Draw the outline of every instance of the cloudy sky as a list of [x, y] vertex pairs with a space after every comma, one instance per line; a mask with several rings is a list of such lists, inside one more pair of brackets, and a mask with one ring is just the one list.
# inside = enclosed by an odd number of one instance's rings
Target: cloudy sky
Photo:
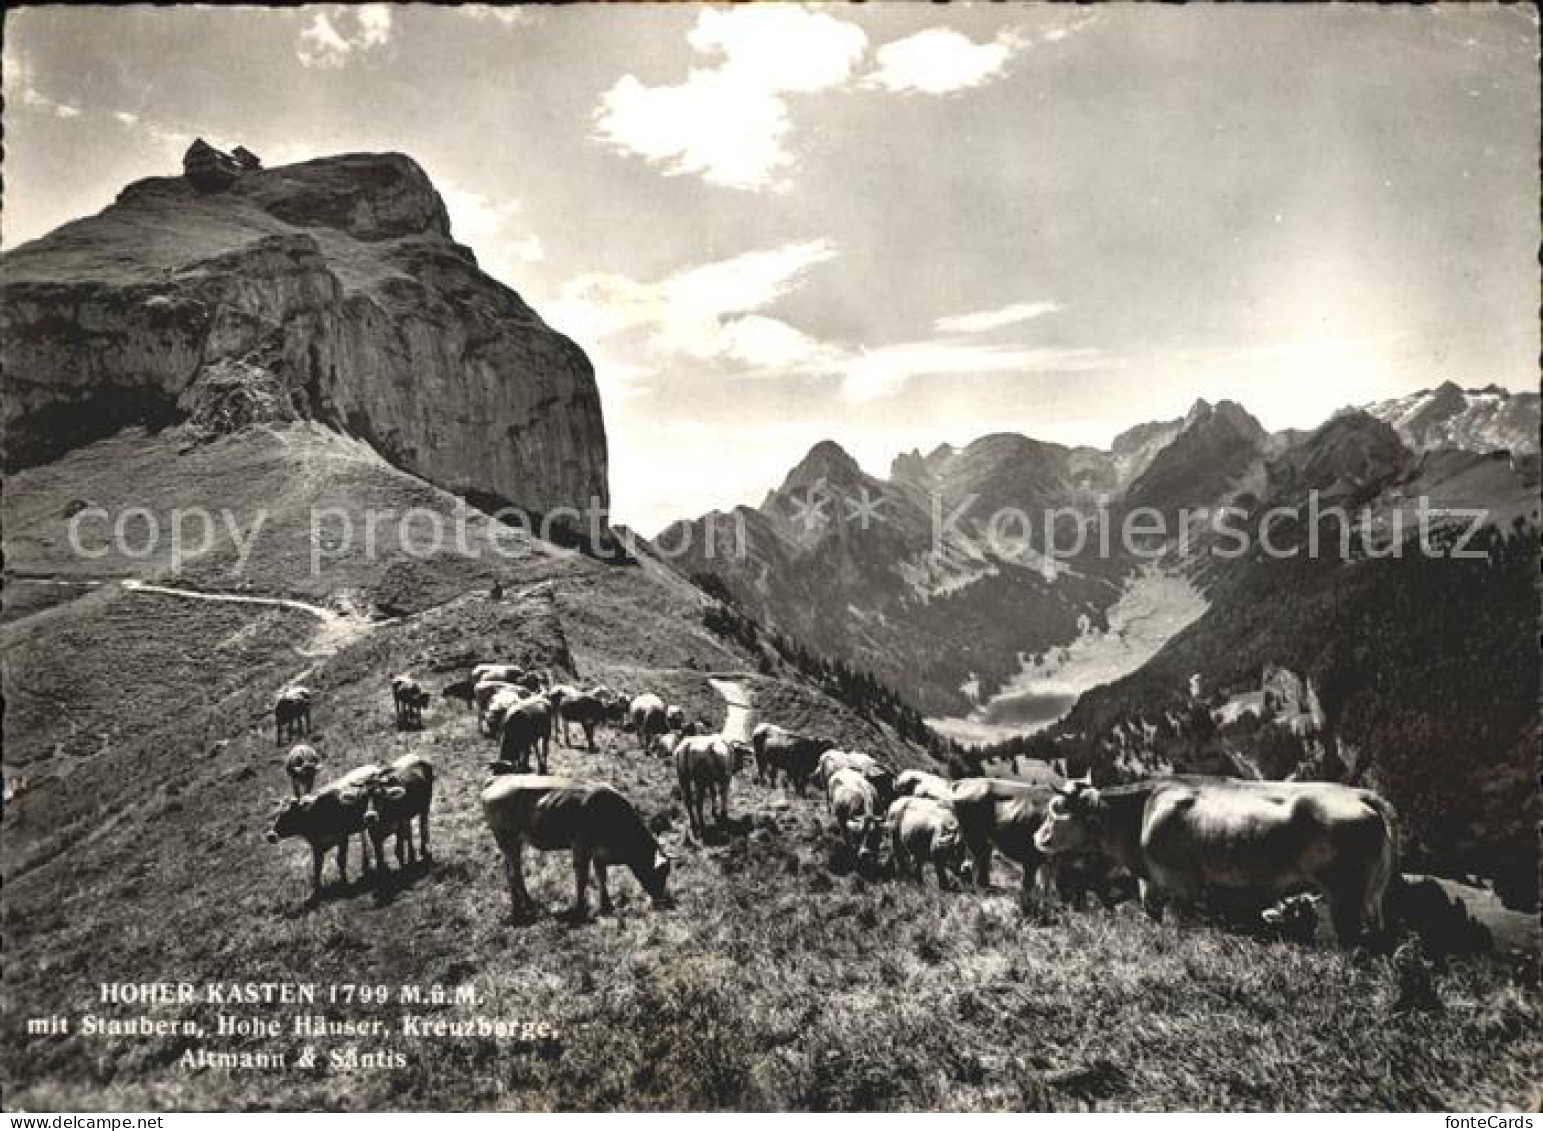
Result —
[[1178, 415], [1197, 397], [1239, 399], [1270, 427], [1314, 425], [1338, 406], [1400, 394], [1444, 380], [1535, 387], [1538, 350], [1538, 29], [1525, 7], [914, 5], [766, 5], [731, 10], [696, 6], [529, 9], [319, 6], [287, 10], [27, 8], [6, 16], [4, 242], [10, 247], [107, 204], [127, 180], [173, 171], [192, 136], [248, 145], [271, 165], [339, 151], [402, 150], [422, 163], [447, 199], [456, 236], [594, 359], [605, 399], [617, 516], [650, 532], [669, 519], [759, 498], [814, 441], [831, 436], [880, 473], [897, 451], [1009, 429], [1060, 442], [1102, 444], [1130, 423]]

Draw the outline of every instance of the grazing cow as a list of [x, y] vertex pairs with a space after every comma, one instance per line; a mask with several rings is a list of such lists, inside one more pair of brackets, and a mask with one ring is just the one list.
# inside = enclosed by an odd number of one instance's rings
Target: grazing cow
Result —
[[640, 751], [647, 753], [654, 737], [664, 734], [667, 729], [666, 706], [660, 697], [651, 693], [644, 693], [633, 698], [628, 709], [628, 723], [638, 739]]
[[479, 725], [489, 737], [497, 738], [500, 733], [504, 717], [507, 711], [526, 699], [528, 695], [521, 687], [509, 685], [501, 685], [493, 690], [479, 716]]
[[535, 694], [540, 692], [546, 687], [546, 679], [538, 672], [533, 671], [526, 674], [515, 682], [529, 694]]
[[696, 736], [699, 732], [695, 724], [687, 722], [683, 730], [672, 730], [656, 738], [650, 748], [650, 752], [666, 758], [672, 758], [677, 747], [684, 738]]
[[454, 681], [444, 687], [440, 694], [442, 698], [463, 702], [470, 709], [475, 708], [475, 689], [479, 681], [471, 677]]
[[293, 687], [281, 691], [275, 701], [273, 710], [275, 725], [275, 745], [281, 745], [286, 738], [292, 739], [311, 733], [311, 692], [303, 687]]
[[895, 793], [903, 797], [908, 796], [921, 797], [951, 804], [952, 783], [939, 775], [919, 770], [907, 770], [900, 773], [895, 781]]
[[1022, 866], [1022, 901], [1028, 905], [1046, 855], [1035, 845], [1035, 838], [1055, 791], [1045, 787], [1002, 779], [977, 777], [963, 779], [953, 784], [950, 796], [970, 858], [972, 879], [979, 888], [989, 886], [993, 848]]
[[349, 839], [356, 833], [361, 834], [361, 852], [364, 870], [370, 870], [369, 842], [364, 835], [363, 821], [366, 799], [363, 787], [381, 771], [379, 765], [369, 764], [358, 768], [311, 793], [279, 803], [272, 826], [266, 836], [268, 843], [277, 844], [283, 839], [297, 836], [306, 840], [312, 852], [312, 900], [319, 896], [324, 856], [335, 847], [339, 873], [343, 883], [347, 883], [347, 852]]
[[687, 717], [683, 708], [675, 704], [671, 704], [666, 707], [666, 725], [669, 730], [684, 730], [687, 722]]
[[313, 789], [321, 760], [320, 754], [312, 747], [304, 744], [296, 744], [289, 752], [284, 761], [284, 770], [291, 785], [294, 797], [299, 798]]
[[503, 713], [499, 725], [500, 759], [516, 767], [517, 772], [526, 773], [530, 772], [531, 754], [536, 753], [539, 771], [543, 774], [547, 772], [553, 726], [553, 713], [550, 705], [543, 696], [535, 695], [515, 703]]
[[950, 875], [957, 876], [965, 849], [959, 822], [950, 804], [925, 797], [908, 796], [899, 798], [890, 805], [885, 820], [893, 861], [900, 872], [918, 881], [922, 880], [924, 864], [931, 862], [935, 870], [937, 883], [941, 889], [950, 886]]
[[391, 679], [391, 688], [396, 720], [399, 729], [422, 728], [422, 712], [429, 704], [429, 694], [414, 678], [404, 675], [398, 675]]
[[751, 735], [757, 770], [757, 780], [775, 785], [778, 772], [783, 773], [799, 796], [803, 796], [806, 785], [815, 772], [820, 756], [835, 745], [828, 739], [807, 737], [773, 724], [763, 723], [756, 726]]
[[841, 769], [832, 775], [827, 785], [827, 806], [836, 824], [838, 835], [856, 855], [859, 867], [866, 868], [876, 863], [883, 830], [878, 791], [868, 778], [856, 770]]
[[572, 684], [555, 684], [545, 691], [545, 695], [554, 708], [559, 707], [565, 699], [581, 694], [580, 690]]
[[864, 775], [875, 787], [879, 794], [882, 806], [886, 806], [895, 795], [895, 779], [892, 771], [867, 754], [833, 749], [823, 753], [817, 761], [815, 773], [823, 790], [828, 788], [830, 777], [840, 769], [852, 769]]
[[611, 865], [627, 866], [656, 905], [663, 903], [671, 862], [630, 803], [609, 785], [554, 777], [500, 773], [490, 779], [480, 795], [485, 819], [502, 853], [515, 917], [533, 904], [523, 877], [523, 849], [527, 843], [541, 852], [571, 849], [575, 879], [574, 915], [581, 918], [588, 914], [586, 891], [591, 867], [599, 890], [601, 913], [611, 911], [606, 872]]
[[525, 678], [527, 673], [520, 667], [516, 665], [489, 663], [484, 663], [474, 666], [472, 673], [473, 683], [490, 681], [508, 683], [519, 683]]
[[575, 692], [555, 703], [557, 718], [562, 723], [559, 731], [563, 745], [573, 746], [569, 729], [570, 724], [578, 724], [583, 731], [586, 747], [592, 753], [596, 748], [594, 737], [596, 728], [605, 716], [604, 704], [591, 693]]
[[699, 842], [705, 839], [706, 827], [704, 808], [710, 804], [720, 829], [727, 826], [730, 787], [733, 776], [743, 765], [743, 747], [721, 736], [682, 737], [674, 746], [672, 752], [683, 803], [687, 811], [690, 834]]
[[1158, 919], [1167, 900], [1195, 902], [1210, 889], [1269, 898], [1315, 888], [1326, 897], [1337, 937], [1343, 947], [1357, 942], [1365, 926], [1382, 931], [1384, 894], [1396, 869], [1396, 821], [1391, 805], [1372, 791], [1331, 783], [1247, 781], [1220, 778], [1178, 777], [1101, 790], [1077, 781], [1060, 790], [1036, 839], [1043, 852], [1095, 851], [1111, 857], [1136, 875], [1144, 908]]
[[363, 825], [374, 846], [378, 878], [384, 880], [386, 870], [384, 843], [388, 836], [396, 836], [395, 853], [399, 869], [416, 860], [411, 828], [413, 817], [419, 818], [419, 838], [423, 859], [429, 859], [429, 812], [433, 795], [434, 773], [432, 763], [416, 754], [407, 754], [393, 762], [380, 773], [364, 783], [365, 805]]

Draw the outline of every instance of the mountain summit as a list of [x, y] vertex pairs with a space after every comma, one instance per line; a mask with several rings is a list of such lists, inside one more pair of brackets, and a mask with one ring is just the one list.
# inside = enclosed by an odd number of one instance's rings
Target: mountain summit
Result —
[[[480, 272], [473, 252], [452, 240], [445, 204], [423, 170], [405, 155], [356, 153], [243, 172], [219, 192], [180, 176], [133, 182], [103, 213], [71, 223], [4, 256], [5, 463], [9, 469], [34, 465], [134, 422], [155, 426], [186, 420], [219, 428], [264, 420], [313, 419], [366, 441], [394, 464], [451, 490], [496, 496], [538, 511], [607, 500], [606, 440], [593, 369], [580, 347], [548, 327], [510, 288]], [[90, 333], [48, 332], [64, 323], [89, 325]]]

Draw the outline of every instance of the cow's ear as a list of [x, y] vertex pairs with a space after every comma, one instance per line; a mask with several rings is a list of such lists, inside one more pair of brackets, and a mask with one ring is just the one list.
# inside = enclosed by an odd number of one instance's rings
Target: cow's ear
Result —
[[339, 802], [345, 806], [351, 807], [360, 803], [362, 799], [362, 792], [358, 788], [352, 787], [346, 787], [338, 791], [337, 795]]
[[382, 790], [383, 795], [389, 800], [394, 801], [400, 801], [404, 799], [406, 795], [406, 789], [400, 786], [391, 786]]

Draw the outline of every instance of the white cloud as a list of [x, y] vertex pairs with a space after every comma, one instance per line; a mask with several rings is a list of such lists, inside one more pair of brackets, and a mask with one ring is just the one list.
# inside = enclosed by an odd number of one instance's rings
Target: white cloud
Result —
[[805, 366], [825, 352], [827, 347], [784, 321], [759, 315], [749, 315], [732, 321], [724, 326], [728, 354], [750, 366], [763, 369], [785, 369]]
[[807, 271], [835, 255], [834, 247], [823, 239], [751, 252], [729, 259], [685, 269], [649, 283], [600, 272], [582, 276], [567, 284], [551, 312], [553, 323], [586, 345], [628, 333], [640, 333], [650, 349], [706, 360], [727, 359], [763, 366], [806, 356], [817, 344], [789, 325], [759, 313], [800, 284]]
[[1013, 33], [1006, 33], [987, 43], [976, 43], [958, 32], [944, 28], [930, 28], [909, 37], [886, 44], [877, 51], [878, 68], [868, 80], [892, 92], [947, 93], [978, 86], [1003, 73], [1009, 60], [1023, 45]]
[[1097, 349], [1045, 347], [1021, 344], [981, 344], [965, 335], [1019, 323], [1061, 309], [1053, 301], [1023, 302], [999, 309], [938, 319], [936, 326], [945, 336], [866, 349], [820, 340], [766, 310], [802, 285], [811, 269], [835, 257], [835, 247], [822, 239], [750, 252], [729, 259], [683, 269], [655, 281], [638, 281], [617, 274], [594, 273], [571, 280], [547, 310], [552, 324], [592, 351], [633, 356], [645, 348], [667, 367], [671, 359], [714, 363], [721, 371], [747, 377], [799, 375], [839, 378], [842, 398], [855, 404], [897, 394], [916, 377], [1002, 373], [1068, 372], [1117, 367], [1123, 363]]
[[842, 366], [842, 396], [850, 402], [864, 402], [900, 393], [913, 377], [1000, 373], [1073, 372], [1115, 367], [1119, 363], [1099, 350], [1087, 348], [1068, 349], [1018, 346], [983, 346], [944, 341], [923, 341], [893, 345], [855, 354]]
[[1061, 305], [1052, 301], [1037, 301], [1016, 303], [996, 310], [975, 312], [938, 318], [933, 325], [938, 331], [946, 333], [973, 334], [985, 332], [1057, 312], [1062, 309]]
[[341, 68], [357, 53], [362, 55], [385, 46], [390, 40], [392, 33], [392, 16], [390, 6], [381, 2], [351, 6], [331, 6], [315, 13], [309, 25], [300, 32], [296, 47], [296, 55], [304, 67]]
[[441, 179], [437, 186], [450, 218], [452, 232], [457, 240], [475, 249], [508, 239], [506, 224], [523, 211], [523, 204], [516, 199], [497, 201], [485, 194], [465, 188], [455, 182]]
[[34, 84], [32, 66], [29, 58], [19, 50], [13, 51], [8, 47], [3, 58], [4, 88], [7, 101], [18, 100], [24, 105], [62, 119], [78, 118], [82, 112], [78, 106], [57, 100], [46, 95]]
[[826, 14], [792, 6], [764, 5], [726, 10], [704, 9], [687, 40], [700, 53], [720, 56], [716, 66], [692, 70], [681, 84], [650, 87], [628, 73], [604, 94], [595, 115], [598, 139], [618, 150], [643, 157], [672, 175], [692, 174], [719, 185], [752, 191], [779, 187], [778, 174], [794, 162], [784, 145], [791, 128], [785, 96], [829, 89], [844, 84], [867, 49], [866, 35], [856, 26]]
[[113, 118], [125, 127], [134, 127], [140, 120], [139, 115], [126, 111], [114, 111]]

